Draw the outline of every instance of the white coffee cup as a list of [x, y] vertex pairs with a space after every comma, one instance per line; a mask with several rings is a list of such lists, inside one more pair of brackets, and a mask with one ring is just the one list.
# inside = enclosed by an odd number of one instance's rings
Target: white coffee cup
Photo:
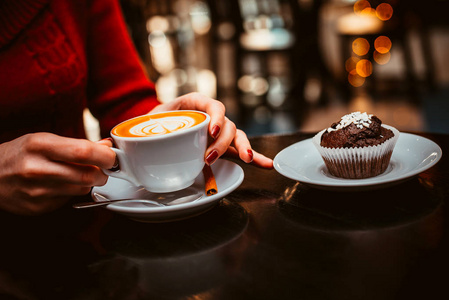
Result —
[[179, 110], [152, 114], [137, 117], [118, 124], [110, 132], [117, 148], [111, 148], [116, 153], [119, 163], [120, 171], [103, 170], [106, 175], [126, 180], [137, 186], [142, 186], [148, 191], [160, 193], [171, 192], [186, 188], [193, 184], [196, 178], [201, 172], [204, 166], [204, 158], [208, 140], [208, 126], [210, 122], [210, 116], [204, 112], [196, 111]]

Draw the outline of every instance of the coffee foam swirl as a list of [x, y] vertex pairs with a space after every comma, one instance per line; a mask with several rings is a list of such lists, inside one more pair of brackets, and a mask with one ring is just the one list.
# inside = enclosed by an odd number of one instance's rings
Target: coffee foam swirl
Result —
[[129, 133], [134, 136], [148, 136], [161, 135], [189, 128], [197, 124], [197, 122], [194, 118], [186, 116], [174, 116], [172, 117], [167, 117], [156, 119], [150, 119], [147, 121], [142, 122], [133, 126], [129, 129]]
[[119, 124], [112, 129], [111, 134], [120, 137], [146, 137], [159, 136], [188, 129], [192, 127], [200, 124], [207, 119], [207, 115], [194, 111], [184, 111], [180, 111], [162, 112], [157, 114], [145, 115], [130, 119]]

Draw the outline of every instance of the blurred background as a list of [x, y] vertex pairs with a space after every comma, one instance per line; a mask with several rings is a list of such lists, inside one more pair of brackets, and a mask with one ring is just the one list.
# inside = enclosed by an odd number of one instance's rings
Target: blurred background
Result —
[[129, 30], [150, 79], [155, 83], [160, 100], [166, 102], [188, 92], [198, 91], [223, 102], [227, 108], [228, 117], [250, 136], [272, 133], [287, 133], [296, 131], [315, 132], [327, 127], [343, 115], [355, 110], [376, 114], [385, 123], [404, 131], [424, 131], [449, 134], [449, 17], [449, 0], [355, 0], [120, 0]]

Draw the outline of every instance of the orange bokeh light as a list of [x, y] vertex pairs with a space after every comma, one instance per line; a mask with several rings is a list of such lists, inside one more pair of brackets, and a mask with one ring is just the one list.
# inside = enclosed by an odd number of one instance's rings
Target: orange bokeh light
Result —
[[355, 2], [353, 7], [356, 14], [360, 14], [363, 10], [367, 8], [371, 8], [369, 1], [365, 0], [360, 0], [356, 2]]
[[387, 21], [388, 20], [392, 17], [393, 13], [393, 9], [391, 5], [387, 3], [380, 3], [376, 8], [376, 14], [379, 19], [383, 21]]
[[376, 10], [373, 8], [369, 7], [364, 9], [360, 12], [360, 15], [367, 16], [374, 16], [375, 18], [376, 14]]
[[374, 61], [377, 63], [381, 65], [383, 65], [389, 62], [391, 57], [391, 53], [390, 52], [382, 53], [377, 52], [379, 51], [374, 51], [373, 56]]
[[372, 73], [372, 64], [369, 60], [365, 59], [361, 59], [356, 65], [356, 71], [359, 76], [363, 77], [367, 77], [371, 75]]
[[363, 56], [367, 54], [370, 48], [369, 42], [366, 39], [362, 38], [358, 38], [354, 40], [352, 44], [352, 48], [353, 52], [359, 56]]
[[360, 62], [360, 59], [356, 57], [351, 57], [347, 59], [345, 63], [345, 68], [347, 72], [351, 72], [351, 71], [356, 69], [356, 65], [359, 60]]
[[382, 54], [388, 53], [390, 50], [392, 46], [392, 43], [390, 39], [386, 36], [379, 36], [374, 42], [374, 46], [375, 50]]
[[365, 82], [365, 78], [358, 75], [356, 71], [357, 70], [352, 70], [348, 75], [348, 81], [351, 85], [355, 87], [359, 87], [363, 85]]

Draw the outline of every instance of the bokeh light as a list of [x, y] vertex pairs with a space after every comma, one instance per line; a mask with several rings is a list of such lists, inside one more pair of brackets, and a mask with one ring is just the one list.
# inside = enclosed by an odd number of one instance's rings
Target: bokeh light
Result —
[[365, 81], [365, 78], [358, 75], [356, 71], [357, 70], [352, 70], [348, 75], [348, 81], [351, 85], [355, 87], [359, 87], [363, 85]]
[[357, 35], [378, 34], [382, 29], [384, 25], [384, 22], [380, 20], [375, 14], [360, 14], [351, 13], [340, 16], [337, 22], [337, 26], [339, 33], [344, 34], [355, 36]]
[[367, 54], [370, 48], [369, 42], [366, 39], [362, 38], [357, 38], [352, 44], [352, 48], [353, 52], [359, 56], [363, 56]]
[[175, 68], [175, 61], [173, 49], [171, 45], [170, 41], [167, 37], [164, 32], [160, 31], [154, 31], [149, 34], [148, 39], [149, 47], [151, 55], [151, 59], [154, 67], [158, 72], [162, 74], [166, 74]]
[[391, 5], [387, 3], [380, 3], [376, 8], [376, 14], [379, 19], [383, 21], [387, 21], [388, 20], [392, 17], [393, 13], [393, 9]]
[[363, 77], [367, 77], [371, 75], [372, 73], [372, 64], [369, 60], [365, 59], [363, 59], [359, 61], [356, 66], [356, 71], [359, 76]]
[[216, 84], [217, 86], [217, 79], [215, 73], [210, 70], [206, 69], [202, 69], [197, 71], [197, 84], [198, 92], [199, 92], [212, 98], [216, 98], [217, 97], [216, 93], [217, 89]]
[[[374, 45], [370, 44], [367, 39], [360, 37], [353, 41], [352, 46], [353, 56], [346, 60], [345, 64], [345, 68], [348, 73], [348, 80], [351, 85], [355, 87], [360, 87], [365, 83], [366, 77], [369, 77], [373, 71], [373, 65], [374, 61], [378, 64], [383, 65], [390, 61], [392, 44], [391, 40], [386, 36], [380, 36], [374, 41]], [[391, 19], [393, 15], [393, 7], [388, 3], [382, 3], [373, 8], [369, 0], [359, 0], [354, 3], [353, 8], [354, 12], [353, 16], [367, 20], [377, 20], [379, 29], [384, 26], [383, 22]], [[374, 48], [372, 59], [373, 63], [370, 60], [360, 58], [366, 58], [371, 46], [375, 47]], [[352, 29], [359, 29], [361, 23], [356, 26], [353, 23]], [[368, 33], [373, 33], [378, 31], [371, 31]]]
[[359, 58], [355, 57], [351, 57], [347, 59], [345, 63], [345, 68], [347, 72], [351, 72], [351, 71], [356, 69], [356, 65], [360, 60]]
[[356, 14], [360, 14], [361, 12], [367, 8], [371, 8], [369, 1], [365, 0], [360, 0], [356, 2], [355, 2], [353, 7]]
[[251, 92], [252, 86], [253, 77], [250, 75], [243, 75], [238, 81], [238, 86], [240, 90], [246, 93], [247, 93]]
[[376, 17], [376, 10], [374, 8], [368, 7], [364, 9], [360, 12], [360, 15], [365, 16], [371, 16]]
[[238, 81], [238, 86], [243, 92], [248, 93], [252, 93], [257, 96], [260, 96], [264, 94], [268, 91], [269, 87], [269, 85], [266, 79], [261, 77], [256, 77], [249, 75], [243, 75]]
[[381, 65], [387, 64], [390, 60], [391, 56], [391, 53], [390, 52], [382, 53], [377, 52], [379, 51], [374, 51], [373, 56], [374, 61], [377, 63]]
[[266, 94], [269, 89], [269, 85], [266, 79], [262, 77], [257, 77], [253, 80], [252, 85], [252, 91], [256, 96], [260, 96]]
[[168, 18], [160, 16], [154, 16], [147, 20], [146, 27], [146, 28], [149, 34], [150, 33], [154, 31], [159, 31], [166, 32], [169, 30], [170, 26]]
[[374, 47], [376, 51], [382, 54], [388, 53], [390, 50], [392, 46], [392, 43], [390, 39], [386, 36], [379, 36], [374, 42]]
[[203, 35], [209, 32], [210, 29], [212, 24], [211, 22], [209, 9], [206, 3], [200, 1], [196, 1], [192, 6], [190, 10], [191, 24], [193, 30], [196, 34]]

